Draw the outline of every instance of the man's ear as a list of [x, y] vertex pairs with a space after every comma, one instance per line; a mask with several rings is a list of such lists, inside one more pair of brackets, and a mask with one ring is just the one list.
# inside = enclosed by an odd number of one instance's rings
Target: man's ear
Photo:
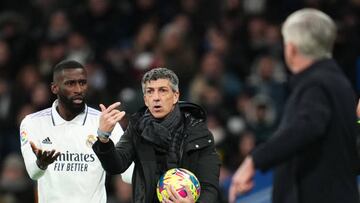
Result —
[[178, 91], [174, 93], [174, 99], [173, 104], [175, 104], [179, 101], [179, 97], [180, 95], [179, 91]]
[[295, 46], [292, 42], [286, 42], [284, 46], [284, 53], [285, 61], [291, 72], [293, 72], [292, 67], [293, 67], [294, 57], [295, 55], [296, 57], [297, 51], [297, 50]]
[[292, 43], [290, 42], [288, 46], [289, 46], [289, 51], [292, 57], [293, 56], [294, 56], [298, 54], [298, 50], [294, 43]]
[[286, 49], [289, 58], [293, 60], [295, 57], [299, 55], [299, 51], [297, 46], [294, 43], [290, 42], [289, 42], [285, 45], [287, 46]]
[[144, 94], [143, 98], [145, 106], [149, 107], [148, 102], [148, 101], [145, 95]]
[[57, 84], [53, 82], [51, 84], [51, 90], [53, 94], [57, 95], [59, 90], [59, 88]]

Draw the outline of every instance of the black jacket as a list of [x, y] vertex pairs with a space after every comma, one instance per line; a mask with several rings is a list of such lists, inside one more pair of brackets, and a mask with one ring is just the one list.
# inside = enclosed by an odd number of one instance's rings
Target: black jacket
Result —
[[[134, 160], [135, 164], [132, 181], [133, 193], [133, 201], [136, 203], [151, 203], [156, 193], [156, 189], [157, 179], [155, 174], [157, 165], [155, 151], [152, 144], [141, 137], [137, 128], [139, 121], [146, 109], [144, 108], [132, 116], [125, 132], [116, 146], [111, 142], [104, 144], [98, 141], [93, 146], [94, 151], [99, 158], [105, 170], [111, 174], [118, 174], [124, 172]], [[219, 179], [220, 161], [215, 149], [213, 136], [207, 128], [205, 121], [205, 113], [199, 106], [190, 103], [180, 102], [179, 107], [184, 119], [184, 139], [181, 150], [182, 154], [179, 167], [187, 169], [191, 171], [196, 175], [200, 182], [201, 188], [201, 194], [198, 202], [204, 202], [208, 203], [217, 202]]]
[[331, 203], [359, 203], [359, 197], [356, 180], [355, 167], [359, 161], [356, 151], [356, 117], [355, 110], [356, 102], [352, 87], [342, 72], [333, 60], [328, 59], [317, 62], [304, 71], [294, 76], [291, 81], [292, 93], [287, 102], [282, 120], [278, 129], [268, 142], [253, 151], [252, 155], [256, 167], [265, 170], [276, 165], [274, 176], [273, 203], [318, 203], [322, 202]]

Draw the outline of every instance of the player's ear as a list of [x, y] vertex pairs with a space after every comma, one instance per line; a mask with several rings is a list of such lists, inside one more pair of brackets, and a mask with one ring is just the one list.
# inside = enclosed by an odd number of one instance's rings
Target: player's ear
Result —
[[57, 94], [58, 94], [59, 89], [58, 85], [54, 82], [52, 82], [51, 85], [51, 89], [52, 93], [56, 95]]

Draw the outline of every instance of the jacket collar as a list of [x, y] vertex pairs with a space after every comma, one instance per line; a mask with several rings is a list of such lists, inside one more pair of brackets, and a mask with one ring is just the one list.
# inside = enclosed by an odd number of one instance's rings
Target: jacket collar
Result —
[[84, 125], [87, 118], [88, 112], [88, 107], [85, 103], [85, 106], [84, 111], [79, 114], [73, 119], [71, 121], [67, 121], [65, 120], [61, 117], [56, 109], [56, 108], [58, 105], [58, 100], [55, 100], [52, 105], [51, 112], [51, 114], [52, 122], [54, 126], [63, 125], [67, 123], [71, 123], [77, 125]]
[[291, 89], [294, 89], [303, 79], [308, 77], [308, 75], [312, 75], [311, 74], [319, 69], [321, 69], [325, 68], [329, 69], [335, 65], [335, 61], [332, 59], [322, 59], [317, 61], [312, 64], [307, 68], [301, 72], [296, 74], [292, 75], [290, 79], [290, 85]]
[[[184, 120], [185, 124], [184, 128], [184, 132], [188, 137], [188, 141], [192, 141], [200, 138], [208, 136], [207, 134], [204, 134], [204, 130], [208, 131], [210, 133], [206, 127], [205, 120], [206, 122], [206, 113], [204, 109], [200, 106], [193, 103], [188, 102], [184, 101], [179, 101], [179, 105], [181, 113], [184, 115]], [[135, 126], [137, 126], [140, 119], [144, 114], [147, 110], [147, 106], [144, 106], [131, 116], [130, 121], [131, 122], [133, 122]]]

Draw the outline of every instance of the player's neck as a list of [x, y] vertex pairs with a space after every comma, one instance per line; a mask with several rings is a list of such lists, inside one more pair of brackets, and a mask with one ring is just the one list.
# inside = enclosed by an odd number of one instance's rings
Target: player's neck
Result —
[[59, 102], [58, 107], [57, 105], [56, 109], [59, 114], [64, 120], [69, 121], [76, 117], [78, 115], [76, 114], [75, 114], [71, 111], [69, 110], [63, 105]]

